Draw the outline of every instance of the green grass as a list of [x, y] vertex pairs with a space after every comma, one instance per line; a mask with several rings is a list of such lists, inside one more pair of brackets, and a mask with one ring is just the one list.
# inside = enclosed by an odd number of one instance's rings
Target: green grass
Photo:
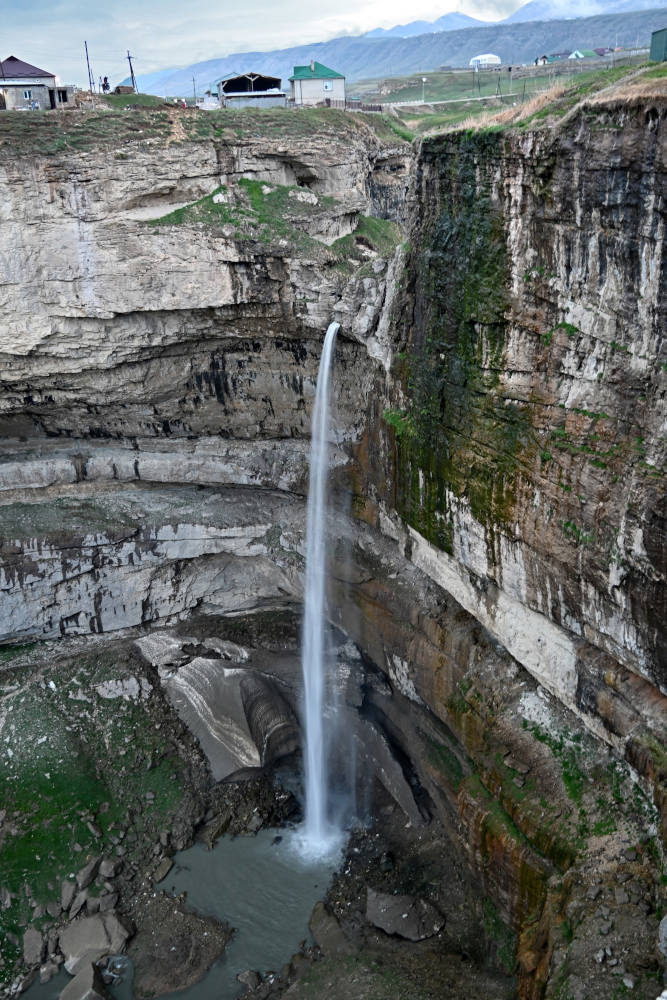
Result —
[[406, 124], [395, 117], [387, 115], [382, 115], [380, 119], [393, 134], [406, 141], [411, 143], [414, 138], [414, 134]]
[[525, 127], [531, 124], [538, 125], [548, 119], [563, 117], [583, 99], [606, 87], [619, 82], [626, 76], [635, 72], [637, 67], [607, 67], [577, 74], [576, 82], [571, 82], [566, 88], [565, 92], [543, 107], [521, 121], [520, 126]]
[[592, 829], [592, 833], [596, 836], [605, 836], [615, 832], [617, 828], [614, 817], [611, 815], [607, 815], [593, 824]]
[[354, 89], [365, 101], [373, 103], [398, 103], [408, 101], [422, 101], [422, 94], [426, 103], [435, 103], [452, 100], [460, 100], [471, 97], [496, 97], [499, 80], [501, 95], [521, 99], [525, 80], [527, 97], [549, 85], [548, 77], [543, 74], [512, 80], [512, 94], [510, 95], [510, 74], [505, 70], [474, 73], [470, 70], [429, 71], [422, 91], [422, 74], [360, 81], [354, 85]]
[[332, 247], [340, 258], [359, 257], [357, 246], [362, 245], [381, 255], [390, 255], [400, 242], [401, 233], [398, 225], [391, 221], [373, 217], [360, 216], [357, 227], [354, 232], [334, 242]]
[[443, 774], [453, 787], [457, 792], [464, 778], [464, 774], [462, 766], [458, 758], [449, 747], [444, 744], [428, 739], [429, 747], [427, 754], [428, 761], [439, 771]]
[[663, 65], [653, 66], [641, 75], [640, 80], [649, 79], [662, 79], [667, 78], [667, 64], [661, 64]]
[[[361, 215], [353, 232], [337, 240], [329, 247], [304, 230], [309, 220], [316, 221], [319, 216], [329, 214], [335, 205], [335, 200], [328, 196], [319, 196], [317, 205], [301, 202], [290, 196], [290, 192], [300, 189], [295, 186], [268, 185], [258, 181], [242, 179], [234, 189], [219, 188], [212, 194], [149, 223], [153, 226], [178, 225], [203, 225], [214, 230], [233, 225], [235, 240], [249, 240], [267, 244], [283, 241], [303, 255], [337, 265], [345, 265], [349, 260], [365, 261], [369, 250], [372, 254], [391, 255], [400, 241], [400, 228], [391, 221]], [[228, 200], [216, 202], [213, 197], [221, 194]]]
[[171, 132], [167, 112], [136, 111], [129, 113], [96, 110], [67, 113], [48, 112], [28, 114], [17, 112], [4, 112], [0, 117], [0, 157], [4, 155], [2, 150], [11, 148], [13, 155], [26, 156], [53, 156], [61, 152], [86, 152], [97, 150], [127, 149], [133, 145], [158, 138]]
[[38, 644], [35, 642], [23, 643], [25, 644], [0, 646], [0, 667], [23, 655], [27, 654], [36, 648]]
[[392, 427], [396, 435], [400, 437], [403, 435], [412, 436], [414, 433], [414, 424], [411, 415], [405, 411], [386, 409], [383, 413], [383, 419], [388, 426]]
[[494, 903], [489, 897], [485, 897], [482, 902], [484, 914], [484, 925], [486, 933], [491, 940], [495, 943], [498, 959], [501, 965], [507, 973], [511, 973], [514, 968], [518, 941], [516, 933], [507, 926], [502, 919]]
[[[151, 843], [176, 810], [182, 797], [182, 764], [164, 735], [157, 731], [147, 702], [101, 698], [94, 690], [96, 683], [124, 675], [111, 651], [104, 656], [54, 665], [40, 683], [31, 675], [32, 667], [15, 668], [3, 693], [6, 711], [0, 732], [0, 783], [3, 809], [7, 811], [4, 838], [0, 847], [0, 883], [15, 896], [9, 909], [0, 910], [0, 953], [5, 963], [0, 969], [0, 983], [10, 976], [19, 951], [7, 937], [9, 932], [19, 937], [33, 918], [25, 888], [29, 885], [31, 898], [41, 905], [60, 897], [60, 884], [85, 864], [88, 856], [114, 851], [108, 839], [116, 828], [126, 825], [129, 809], [136, 813], [135, 830], [150, 830]], [[99, 839], [87, 826], [90, 820], [102, 831]], [[151, 807], [146, 807], [146, 791], [155, 794]]]
[[[213, 112], [184, 111], [166, 107], [163, 100], [149, 95], [112, 95], [98, 101], [95, 109], [64, 113], [50, 112], [27, 114], [9, 111], [0, 115], [0, 158], [5, 147], [15, 156], [54, 156], [61, 152], [115, 151], [119, 158], [130, 158], [134, 147], [150, 139], [154, 149], [155, 141], [170, 139], [175, 142], [236, 142], [239, 138], [256, 139], [307, 140], [316, 137], [336, 145], [353, 143], [372, 131], [383, 142], [395, 144], [396, 133], [380, 115], [352, 114], [331, 109], [225, 109]], [[122, 110], [133, 103], [136, 109], [128, 111]]]
[[547, 745], [555, 757], [560, 761], [563, 783], [568, 795], [573, 802], [580, 806], [582, 801], [584, 782], [582, 751], [577, 738], [570, 739], [567, 734], [561, 734], [556, 738], [538, 724], [527, 727], [538, 741]]
[[134, 94], [111, 94], [100, 97], [99, 100], [106, 105], [116, 110], [121, 110], [129, 106], [152, 107], [164, 107], [166, 99], [155, 95], [139, 93]]

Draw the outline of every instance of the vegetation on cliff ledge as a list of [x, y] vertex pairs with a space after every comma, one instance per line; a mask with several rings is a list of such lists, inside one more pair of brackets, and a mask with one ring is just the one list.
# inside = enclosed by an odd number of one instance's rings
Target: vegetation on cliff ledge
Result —
[[[244, 178], [232, 187], [222, 186], [211, 194], [149, 223], [153, 226], [198, 225], [237, 241], [250, 241], [273, 245], [274, 249], [288, 249], [309, 258], [337, 264], [345, 264], [352, 261], [360, 265], [378, 255], [390, 255], [400, 241], [400, 230], [397, 224], [388, 220], [349, 213], [330, 196], [316, 195], [301, 187], [270, 184]], [[325, 238], [326, 233], [339, 227], [353, 230], [333, 241]]]

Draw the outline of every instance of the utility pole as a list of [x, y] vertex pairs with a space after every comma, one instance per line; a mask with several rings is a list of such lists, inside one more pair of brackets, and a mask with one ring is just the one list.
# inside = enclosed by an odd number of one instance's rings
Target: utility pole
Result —
[[426, 103], [425, 102], [425, 86], [426, 78], [422, 76], [422, 104]]
[[193, 88], [194, 106], [196, 107], [197, 104], [196, 89], [195, 77], [193, 76], [192, 80], [193, 84]]
[[132, 57], [127, 49], [127, 58], [129, 63], [132, 86], [135, 93], [138, 93], [137, 83], [132, 64]]
[[87, 41], [84, 41], [85, 50], [88, 73], [88, 78], [89, 86], [91, 94], [91, 104], [94, 109], [94, 91], [95, 87], [94, 82], [94, 77], [91, 69], [88, 52]]

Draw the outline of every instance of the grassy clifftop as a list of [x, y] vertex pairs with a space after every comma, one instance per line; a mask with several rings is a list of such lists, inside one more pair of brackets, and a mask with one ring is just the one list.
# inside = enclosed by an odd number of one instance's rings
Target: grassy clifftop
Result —
[[23, 156], [52, 156], [64, 151], [85, 152], [129, 149], [146, 143], [167, 145], [174, 143], [275, 139], [295, 140], [313, 137], [342, 141], [358, 139], [360, 135], [368, 135], [394, 146], [403, 140], [385, 116], [353, 114], [324, 108], [308, 109], [223, 110], [208, 112], [170, 107], [163, 104], [155, 108], [139, 106], [127, 110], [110, 108], [106, 103], [95, 109], [60, 112], [6, 112], [0, 115], [0, 159], [4, 150]]

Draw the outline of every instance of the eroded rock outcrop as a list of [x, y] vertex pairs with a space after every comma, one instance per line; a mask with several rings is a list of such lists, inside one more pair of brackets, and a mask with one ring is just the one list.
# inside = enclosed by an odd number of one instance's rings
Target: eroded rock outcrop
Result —
[[[2, 167], [7, 195], [0, 218], [0, 424], [5, 434], [0, 459], [0, 571], [3, 641], [104, 634], [201, 613], [212, 618], [300, 601], [308, 438], [321, 338], [331, 318], [342, 323], [336, 357], [332, 617], [384, 673], [345, 694], [368, 721], [368, 739], [358, 744], [416, 827], [431, 817], [440, 821], [476, 875], [488, 935], [518, 971], [522, 999], [594, 970], [596, 996], [608, 996], [612, 965], [595, 959], [586, 927], [606, 936], [632, 976], [656, 971], [657, 871], [667, 816], [665, 785], [664, 408], [665, 397], [664, 98], [623, 104], [610, 98], [571, 113], [556, 130], [479, 131], [426, 140], [414, 155], [356, 123], [293, 139], [221, 136], [181, 145], [140, 142], [131, 160], [96, 153], [25, 157]], [[290, 712], [279, 712], [275, 737], [255, 682], [233, 695], [247, 766], [295, 744]], [[212, 636], [186, 655], [176, 643], [159, 663], [175, 684], [180, 670], [220, 664]], [[298, 193], [282, 230], [271, 213], [281, 185]], [[410, 246], [399, 246], [400, 232], [360, 221], [407, 223]], [[142, 654], [155, 667], [155, 637], [142, 636]], [[635, 889], [617, 896], [619, 871]]]

